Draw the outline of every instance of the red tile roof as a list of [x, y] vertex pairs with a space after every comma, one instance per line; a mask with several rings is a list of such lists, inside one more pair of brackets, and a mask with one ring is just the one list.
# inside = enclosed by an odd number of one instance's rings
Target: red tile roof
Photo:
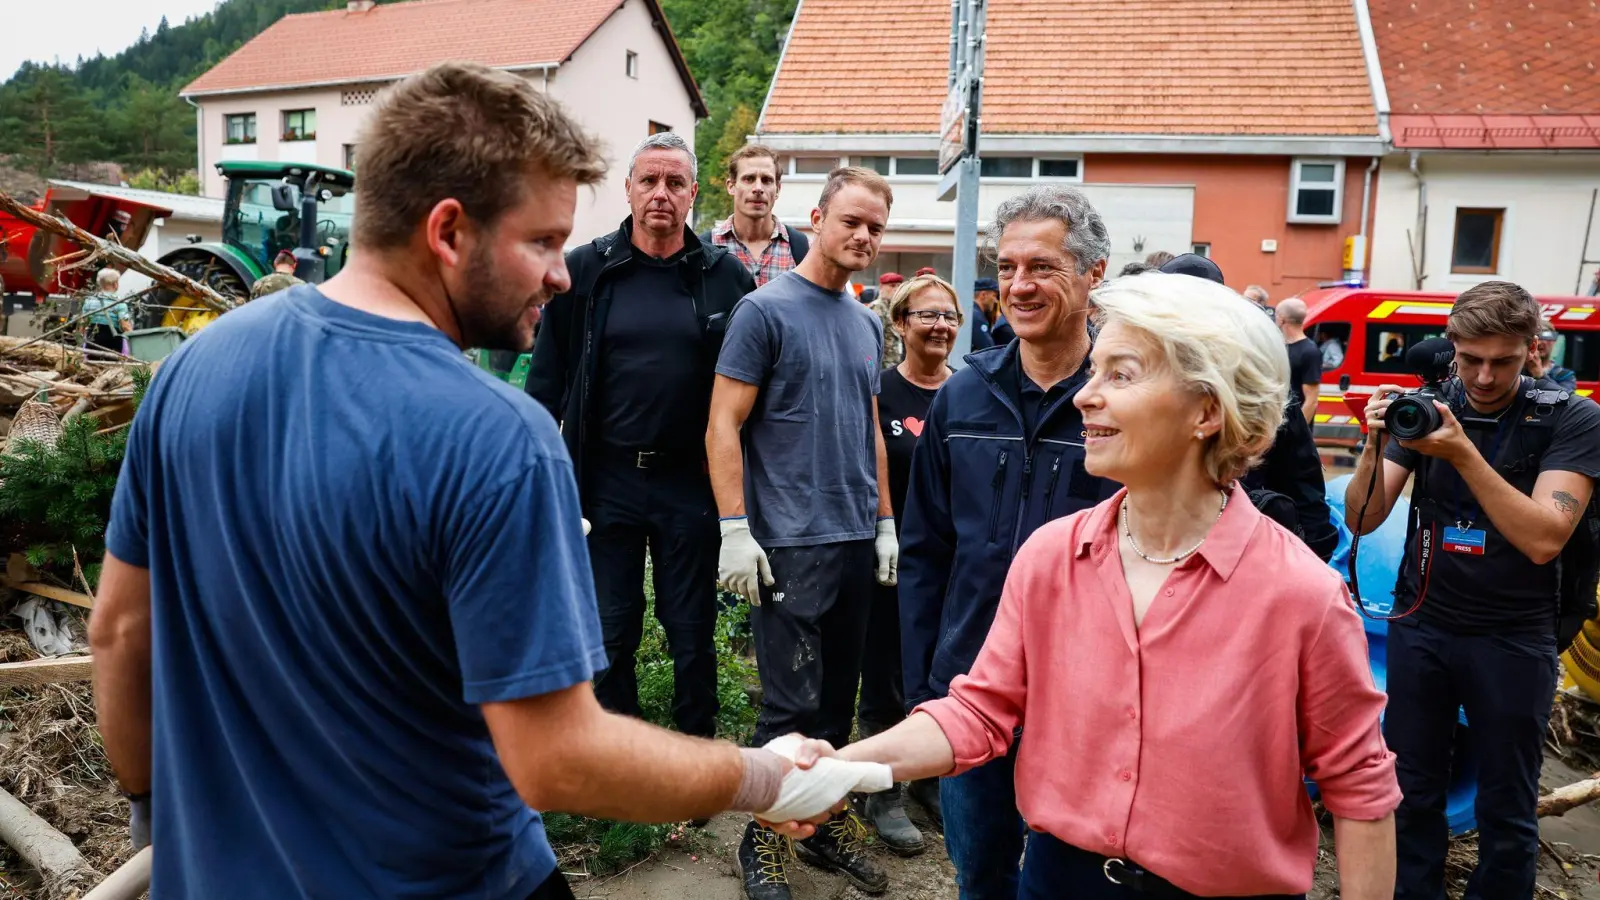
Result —
[[1585, 0], [1368, 0], [1392, 115], [1410, 114], [1492, 116], [1499, 114], [1534, 116], [1555, 114], [1600, 115], [1600, 4]]
[[1535, 149], [1600, 149], [1600, 115], [1552, 115], [1530, 116], [1495, 115], [1427, 115], [1390, 115], [1390, 125], [1394, 146], [1405, 149], [1499, 150]]
[[[1160, 0], [989, 0], [983, 117], [985, 133], [1078, 133], [1264, 135], [1377, 135], [1377, 122], [1351, 0], [1186, 0], [1179, 9]], [[936, 133], [948, 76], [950, 0], [803, 0], [758, 129], [767, 133], [831, 132]]]
[[[285, 16], [183, 89], [182, 94], [191, 95], [397, 79], [450, 59], [466, 59], [501, 68], [562, 63], [621, 6], [623, 0], [420, 0], [378, 6], [364, 11], [339, 10]], [[674, 57], [699, 116], [706, 116], [703, 102], [656, 0], [643, 0]]]

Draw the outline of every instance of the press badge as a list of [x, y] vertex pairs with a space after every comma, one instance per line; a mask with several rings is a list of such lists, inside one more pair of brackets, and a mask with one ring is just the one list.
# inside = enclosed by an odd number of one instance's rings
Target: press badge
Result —
[[1485, 530], [1446, 526], [1443, 531], [1441, 542], [1443, 549], [1448, 552], [1484, 556], [1486, 535]]

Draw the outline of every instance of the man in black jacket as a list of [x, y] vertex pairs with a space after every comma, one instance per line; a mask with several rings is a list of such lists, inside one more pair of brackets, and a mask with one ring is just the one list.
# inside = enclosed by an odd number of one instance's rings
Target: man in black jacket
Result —
[[723, 249], [705, 244], [684, 224], [697, 192], [695, 156], [680, 136], [664, 132], [647, 138], [634, 152], [626, 183], [632, 214], [618, 230], [566, 255], [573, 288], [548, 304], [535, 346], [526, 390], [559, 420], [577, 477], [584, 515], [593, 524], [588, 542], [609, 669], [594, 684], [600, 703], [617, 712], [640, 715], [634, 658], [643, 634], [645, 550], [648, 545], [654, 573], [655, 613], [662, 624], [675, 666], [674, 721], [681, 732], [713, 736], [717, 711], [714, 635], [719, 537], [717, 513], [707, 473], [704, 445], [714, 368], [732, 307], [756, 286], [745, 268]]

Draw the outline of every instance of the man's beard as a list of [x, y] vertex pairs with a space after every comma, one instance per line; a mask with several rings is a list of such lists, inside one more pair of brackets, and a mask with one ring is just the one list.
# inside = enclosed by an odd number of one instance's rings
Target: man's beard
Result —
[[532, 332], [523, 333], [523, 318], [531, 302], [545, 300], [543, 292], [535, 297], [517, 296], [503, 281], [496, 270], [487, 245], [483, 244], [473, 251], [466, 268], [463, 298], [451, 298], [465, 347], [489, 350], [509, 350], [521, 353], [532, 348]]

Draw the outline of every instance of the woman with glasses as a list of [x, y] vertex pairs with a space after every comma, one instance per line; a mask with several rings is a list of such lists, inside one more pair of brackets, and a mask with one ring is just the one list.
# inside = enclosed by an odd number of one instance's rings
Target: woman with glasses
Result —
[[[890, 496], [897, 526], [903, 516], [912, 455], [935, 393], [953, 372], [946, 363], [962, 319], [953, 286], [935, 275], [921, 275], [899, 285], [889, 301], [890, 323], [904, 345], [904, 360], [880, 374], [879, 415], [888, 455]], [[898, 588], [879, 586], [869, 622], [858, 711], [859, 730], [863, 739], [892, 727], [905, 717], [901, 667]], [[913, 855], [923, 851], [924, 837], [906, 816], [899, 786], [890, 791], [869, 796], [865, 806], [866, 818], [875, 826], [884, 845], [900, 855]], [[913, 795], [938, 816], [938, 786], [932, 778], [922, 785], [912, 785]]]

